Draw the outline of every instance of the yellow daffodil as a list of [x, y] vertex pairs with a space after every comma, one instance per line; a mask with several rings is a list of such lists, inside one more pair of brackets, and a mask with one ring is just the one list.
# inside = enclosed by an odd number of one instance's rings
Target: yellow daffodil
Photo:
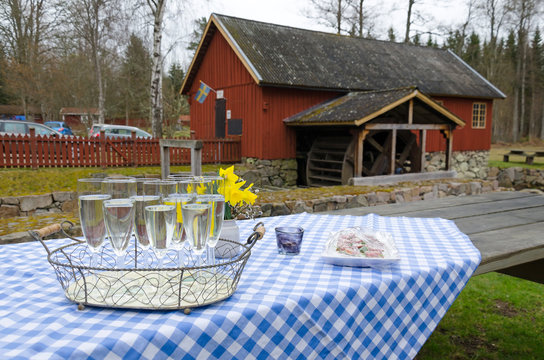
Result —
[[[257, 195], [251, 192], [252, 184], [251, 184], [242, 190], [242, 187], [247, 183], [234, 173], [234, 165], [228, 168], [219, 170], [219, 175], [225, 179], [225, 184], [223, 194], [225, 198], [225, 202], [232, 208], [246, 204], [251, 206], [255, 202]], [[225, 209], [228, 217], [230, 217], [231, 213], [230, 209]]]

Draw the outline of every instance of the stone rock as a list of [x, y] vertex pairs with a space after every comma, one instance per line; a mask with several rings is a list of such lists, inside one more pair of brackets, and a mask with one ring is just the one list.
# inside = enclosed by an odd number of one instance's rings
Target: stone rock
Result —
[[78, 203], [76, 199], [72, 199], [74, 200], [67, 201], [61, 204], [61, 208], [62, 212], [74, 212], [74, 213], [78, 211]]
[[19, 198], [17, 197], [5, 197], [1, 199], [1, 203], [3, 204], [12, 205], [19, 205]]
[[366, 197], [368, 201], [368, 205], [371, 206], [373, 206], [377, 204], [378, 202], [378, 198], [375, 192], [371, 192], [371, 193], [366, 194]]
[[76, 196], [74, 192], [54, 192], [53, 194], [52, 192], [53, 200], [53, 201], [58, 202], [64, 202], [69, 201], [76, 198]]
[[435, 197], [434, 193], [433, 192], [430, 192], [423, 194], [423, 200], [427, 200], [434, 199]]
[[246, 182], [246, 184], [250, 184], [252, 183], [256, 185], [254, 186], [261, 186], [261, 177], [258, 171], [252, 170], [245, 172], [242, 176], [242, 177]]
[[479, 182], [471, 182], [470, 185], [471, 193], [472, 195], [481, 194], [482, 192], [482, 184]]
[[465, 162], [466, 161], [466, 157], [462, 152], [461, 154], [460, 152], [456, 154], [454, 158], [455, 158], [455, 162], [456, 161], [459, 163]]
[[273, 186], [278, 187], [282, 187], [284, 184], [283, 180], [279, 176], [275, 176], [270, 179], [272, 187]]
[[25, 242], [29, 242], [34, 240], [31, 236], [27, 231], [23, 231], [25, 232], [18, 232], [0, 236], [0, 245], [3, 244], [11, 244]]
[[377, 199], [377, 203], [389, 203], [391, 200], [391, 193], [387, 192], [378, 192], [376, 193]]
[[464, 162], [463, 162], [459, 164], [459, 169], [461, 173], [466, 173], [464, 172], [468, 171], [469, 167], [468, 163]]
[[288, 215], [291, 213], [288, 207], [283, 203], [273, 203], [272, 205], [271, 212], [271, 216], [275, 216]]
[[53, 202], [51, 194], [46, 194], [42, 195], [34, 195], [24, 196], [20, 198], [20, 207], [21, 211], [30, 211], [43, 208], [46, 208], [52, 205]]
[[296, 173], [297, 167], [297, 163], [296, 159], [287, 159], [286, 161], [285, 159], [281, 165], [281, 169], [284, 170], [295, 170]]
[[303, 201], [296, 201], [295, 205], [292, 211], [294, 214], [306, 212], [310, 213], [313, 212], [313, 209], [305, 204], [307, 203]]
[[356, 196], [352, 196], [348, 201], [347, 199], [346, 208], [352, 209], [351, 208], [365, 207], [368, 206], [368, 201], [365, 195], [361, 194]]
[[16, 205], [12, 205], [4, 204], [0, 206], [0, 218], [7, 218], [20, 216], [20, 214], [19, 207]]
[[266, 203], [261, 205], [262, 216], [265, 217], [271, 216], [272, 208], [272, 204], [270, 203]]

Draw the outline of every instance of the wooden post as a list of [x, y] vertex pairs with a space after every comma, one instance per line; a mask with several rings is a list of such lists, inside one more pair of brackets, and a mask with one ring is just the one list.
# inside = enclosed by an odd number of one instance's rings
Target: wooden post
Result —
[[390, 173], [391, 175], [395, 174], [396, 164], [396, 145], [397, 129], [392, 129], [391, 149], [390, 166]]
[[452, 162], [453, 142], [453, 131], [451, 130], [446, 130], [444, 132], [446, 136], [446, 170], [450, 171], [452, 166]]
[[[37, 141], [34, 127], [29, 129], [30, 135], [29, 134], [30, 145], [30, 149], [31, 165], [33, 169], [37, 169], [38, 167], [38, 152]], [[50, 151], [49, 152], [49, 158], [51, 158]]]
[[426, 129], [420, 130], [420, 167], [419, 172], [425, 172], [426, 151], [426, 130], [424, 130]]
[[106, 139], [105, 130], [101, 128], [100, 133], [100, 138], [99, 136], [100, 142], [100, 165], [102, 169], [106, 169], [107, 165], [106, 158]]
[[412, 124], [413, 122], [413, 110], [414, 102], [412, 98], [409, 102], [408, 119], [408, 124]]
[[136, 141], [137, 141], [136, 133], [135, 131], [131, 131], [131, 143], [132, 145], [130, 154], [129, 163], [134, 167], [138, 166], [137, 161]]
[[354, 151], [354, 177], [358, 177], [362, 176], [363, 166], [363, 146], [364, 140], [369, 132], [368, 130], [361, 130], [356, 132], [355, 136], [356, 144]]
[[161, 177], [162, 179], [166, 179], [170, 173], [170, 148], [167, 146], [162, 146], [162, 144], [161, 143], [160, 149], [160, 153], [161, 173]]
[[202, 172], [202, 166], [201, 168], [202, 158], [202, 148], [191, 148], [191, 174], [195, 176], [200, 176]]

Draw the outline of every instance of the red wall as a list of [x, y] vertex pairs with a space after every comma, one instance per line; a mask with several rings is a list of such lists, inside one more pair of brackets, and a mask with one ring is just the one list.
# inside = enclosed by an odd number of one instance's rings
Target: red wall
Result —
[[216, 32], [212, 39], [190, 90], [190, 105], [191, 129], [195, 131], [195, 138], [206, 139], [215, 138], [215, 108], [216, 94], [211, 91], [202, 105], [193, 99], [199, 88], [201, 80], [215, 90], [223, 90], [226, 101], [226, 109], [231, 111], [231, 119], [242, 119], [242, 156], [269, 159], [294, 158], [296, 154], [295, 143], [295, 131], [284, 125], [283, 119], [338, 95], [330, 92], [312, 91], [258, 86], [230, 46], [220, 33]]
[[[459, 98], [437, 97], [433, 99], [443, 102], [443, 106], [466, 122], [463, 128], [457, 128], [453, 133], [453, 151], [480, 150], [489, 150], [491, 143], [492, 119], [492, 100], [471, 99]], [[486, 103], [486, 124], [484, 129], [472, 129], [472, 110], [474, 102]], [[441, 151], [445, 151], [445, 141], [442, 135], [437, 131], [429, 131], [427, 139], [427, 152]]]

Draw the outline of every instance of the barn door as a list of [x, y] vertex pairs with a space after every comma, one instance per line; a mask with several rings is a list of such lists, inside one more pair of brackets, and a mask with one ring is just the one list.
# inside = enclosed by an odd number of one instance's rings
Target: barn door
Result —
[[215, 106], [215, 138], [225, 138], [226, 120], [226, 99], [222, 99], [216, 99]]

